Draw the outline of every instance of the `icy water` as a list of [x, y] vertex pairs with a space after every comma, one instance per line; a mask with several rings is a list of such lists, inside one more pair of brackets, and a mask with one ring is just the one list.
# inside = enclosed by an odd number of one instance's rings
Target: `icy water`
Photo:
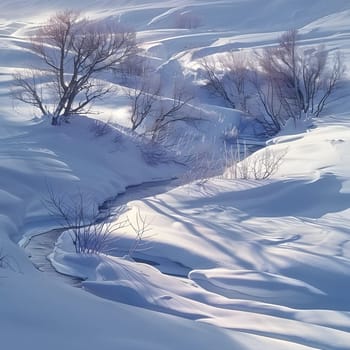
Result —
[[73, 286], [79, 287], [82, 280], [78, 278], [60, 273], [55, 270], [47, 256], [52, 253], [53, 249], [58, 238], [64, 230], [63, 228], [58, 228], [39, 234], [35, 236], [31, 237], [24, 247], [25, 251], [27, 255], [30, 259], [35, 267], [40, 271], [50, 275], [56, 279], [60, 279], [69, 284]]

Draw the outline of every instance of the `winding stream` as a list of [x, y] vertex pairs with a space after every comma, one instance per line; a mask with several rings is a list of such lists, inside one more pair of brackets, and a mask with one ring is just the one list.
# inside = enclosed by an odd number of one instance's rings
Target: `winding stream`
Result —
[[[58, 227], [45, 232], [39, 233], [25, 240], [21, 245], [24, 249], [27, 255], [31, 260], [33, 264], [38, 270], [61, 280], [73, 286], [80, 286], [82, 280], [78, 278], [69, 275], [65, 275], [57, 271], [52, 265], [48, 257], [53, 251], [55, 244], [59, 237], [65, 229], [61, 227]], [[124, 192], [118, 194], [106, 200], [99, 206], [99, 210], [102, 214], [108, 210], [122, 206], [134, 200], [140, 200], [144, 198], [164, 193], [183, 184], [180, 179], [175, 178], [166, 180], [157, 180], [134, 185], [127, 186]], [[187, 277], [191, 267], [185, 266], [179, 262], [174, 261], [161, 257], [150, 256], [136, 251], [133, 256], [134, 260], [140, 262], [152, 265], [159, 269], [162, 273], [180, 277]], [[255, 140], [254, 142], [250, 141], [249, 153], [252, 153], [256, 149], [253, 147], [261, 148], [262, 143]], [[247, 156], [246, 151], [241, 156]], [[128, 253], [126, 250], [124, 255]]]
[[[78, 278], [60, 273], [53, 267], [48, 257], [52, 252], [57, 240], [64, 230], [64, 228], [59, 227], [30, 237], [22, 246], [35, 267], [40, 271], [59, 279], [70, 285], [79, 287], [82, 280]], [[99, 208], [102, 212], [107, 209], [124, 205], [131, 201], [141, 199], [150, 196], [154, 196], [168, 191], [180, 185], [180, 181], [176, 178], [171, 180], [165, 180], [148, 182], [137, 185], [128, 186], [125, 191], [112, 198], [107, 199]], [[177, 269], [181, 275], [186, 274], [188, 268], [175, 262], [167, 262], [163, 265], [172, 265], [177, 267]], [[136, 260], [157, 266], [162, 264], [162, 261], [154, 261], [141, 256]]]
[[[60, 227], [45, 232], [39, 233], [27, 239], [21, 245], [32, 262], [37, 269], [47, 274], [60, 279], [69, 284], [75, 286], [80, 286], [82, 280], [78, 278], [60, 273], [53, 267], [48, 257], [53, 251], [55, 244], [59, 237], [65, 229]], [[122, 206], [134, 200], [140, 200], [144, 198], [164, 193], [183, 184], [178, 178], [164, 180], [157, 180], [134, 185], [127, 186], [124, 192], [118, 194], [106, 200], [99, 206], [99, 210], [102, 214], [108, 210]], [[136, 251], [133, 255], [134, 260], [140, 262], [152, 265], [159, 269], [162, 273], [180, 277], [186, 277], [191, 270], [191, 267], [186, 266], [178, 262], [161, 257], [150, 256]], [[262, 147], [262, 141], [254, 140], [249, 140], [248, 146], [244, 143], [248, 148], [249, 154]], [[247, 156], [246, 150], [240, 155]], [[124, 255], [128, 253], [126, 250]]]
[[59, 237], [64, 230], [63, 228], [57, 228], [39, 234], [31, 237], [24, 245], [23, 247], [27, 255], [30, 259], [35, 267], [40, 271], [45, 273], [70, 285], [77, 287], [79, 287], [82, 280], [78, 278], [60, 273], [53, 267], [49, 259], [48, 260], [48, 255], [52, 253], [56, 242]]

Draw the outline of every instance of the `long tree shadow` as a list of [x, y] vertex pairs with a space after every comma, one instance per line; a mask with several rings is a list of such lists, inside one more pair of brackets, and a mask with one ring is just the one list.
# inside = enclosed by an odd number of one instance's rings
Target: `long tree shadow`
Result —
[[[168, 217], [171, 221], [180, 223], [184, 226], [185, 230], [189, 232], [195, 237], [207, 243], [213, 248], [218, 250], [222, 254], [228, 256], [231, 262], [229, 265], [231, 266], [235, 264], [245, 269], [256, 269], [256, 266], [247, 259], [244, 259], [237, 254], [233, 254], [235, 250], [234, 246], [238, 244], [243, 245], [252, 252], [258, 260], [263, 260], [264, 258], [261, 254], [263, 253], [260, 245], [253, 241], [247, 242], [241, 237], [242, 233], [232, 229], [228, 229], [219, 224], [211, 223], [204, 219], [197, 217], [194, 218], [191, 214], [185, 213], [168, 204], [163, 200], [158, 197], [144, 199], [143, 203], [153, 210], [161, 216]], [[212, 268], [218, 266], [222, 267], [226, 263], [215, 264], [208, 261], [201, 266], [190, 266], [193, 268]], [[211, 230], [211, 232], [207, 230], [203, 232], [197, 228], [204, 227]], [[205, 256], [204, 250], [197, 253], [201, 256]], [[193, 251], [193, 246], [188, 248]], [[178, 235], [182, 235], [180, 231]], [[176, 241], [176, 237], [174, 237], [175, 243]]]
[[268, 183], [261, 186], [245, 190], [220, 193], [207, 198], [203, 198], [186, 201], [185, 207], [201, 207], [205, 205], [218, 204], [222, 204], [231, 206], [243, 212], [249, 217], [280, 217], [284, 216], [307, 217], [316, 219], [321, 217], [328, 213], [332, 213], [342, 211], [350, 207], [350, 193], [341, 193], [342, 185], [342, 179], [331, 173], [326, 173], [316, 180], [294, 179], [281, 180]]

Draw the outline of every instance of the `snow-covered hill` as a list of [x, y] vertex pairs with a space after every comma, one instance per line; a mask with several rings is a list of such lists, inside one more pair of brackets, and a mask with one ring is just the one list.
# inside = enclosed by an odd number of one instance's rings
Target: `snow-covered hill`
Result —
[[[29, 237], [57, 226], [44, 202], [50, 191], [71, 198], [84, 194], [93, 204], [91, 210], [130, 186], [147, 181], [170, 178], [182, 174], [184, 167], [174, 162], [149, 163], [141, 144], [115, 123], [128, 127], [128, 101], [122, 94], [103, 101], [95, 107], [100, 113], [96, 118], [111, 121], [110, 131], [98, 137], [96, 120], [83, 117], [72, 119], [70, 123], [54, 128], [31, 109], [13, 100], [11, 96], [12, 74], [37, 62], [29, 47], [29, 34], [57, 10], [72, 8], [100, 21], [118, 21], [133, 27], [141, 44], [156, 66], [162, 80], [171, 87], [174, 76], [180, 76], [191, 85], [197, 77], [198, 60], [229, 50], [253, 49], [275, 43], [280, 33], [293, 27], [299, 29], [302, 45], [323, 44], [332, 51], [340, 48], [345, 64], [350, 65], [350, 3], [346, 0], [265, 0], [197, 1], [112, 0], [84, 1], [2, 0], [0, 4], [0, 337], [0, 346], [5, 349], [97, 349], [215, 349], [348, 349], [350, 342], [350, 180], [350, 125], [347, 81], [330, 103], [323, 118], [315, 121], [311, 129], [301, 132], [291, 127], [269, 142], [269, 150], [286, 153], [277, 172], [268, 180], [230, 180], [217, 178], [185, 185], [162, 194], [130, 202], [125, 216], [131, 220], [146, 217], [151, 233], [144, 238], [147, 250], [135, 251], [136, 258], [155, 263], [154, 267], [123, 258], [134, 239], [135, 231], [126, 227], [110, 248], [113, 254], [96, 256], [74, 254], [69, 233], [63, 234], [50, 258], [57, 269], [86, 279], [79, 290], [35, 269], [20, 245]], [[204, 95], [193, 101], [193, 109], [210, 120], [194, 127], [189, 138], [180, 139], [179, 146], [190, 153], [218, 147], [228, 127], [234, 127], [241, 118], [240, 112], [215, 105], [215, 99]], [[185, 134], [189, 128], [185, 125], [178, 131]]]

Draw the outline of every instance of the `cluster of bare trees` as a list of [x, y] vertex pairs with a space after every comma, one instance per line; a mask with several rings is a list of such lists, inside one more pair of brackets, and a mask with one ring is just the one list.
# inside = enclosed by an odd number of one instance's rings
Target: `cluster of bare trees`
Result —
[[[193, 97], [184, 85], [175, 83], [172, 92], [164, 93], [162, 85], [154, 71], [145, 68], [144, 60], [139, 54], [135, 32], [117, 24], [113, 25], [101, 24], [82, 17], [74, 11], [65, 11], [54, 14], [32, 37], [32, 49], [42, 62], [42, 66], [34, 68], [15, 74], [14, 79], [15, 83], [14, 94], [17, 99], [35, 107], [44, 115], [50, 116], [53, 125], [59, 124], [60, 118], [88, 112], [93, 102], [103, 97], [112, 90], [112, 84], [102, 83], [98, 75], [106, 70], [122, 71], [127, 75], [137, 71], [138, 78], [135, 85], [125, 90], [130, 100], [130, 115], [131, 129], [148, 133], [155, 142], [174, 122], [192, 119], [186, 108]], [[324, 47], [302, 48], [298, 45], [298, 34], [296, 30], [290, 30], [281, 36], [277, 45], [256, 51], [252, 57], [236, 52], [228, 52], [213, 59], [203, 59], [201, 65], [208, 87], [221, 97], [229, 107], [236, 108], [256, 117], [262, 124], [267, 134], [271, 135], [279, 131], [290, 117], [295, 120], [311, 116], [319, 117], [341, 77], [344, 70], [339, 54], [331, 55]]]
[[99, 74], [105, 71], [122, 72], [123, 75], [139, 75], [138, 84], [126, 90], [130, 100], [131, 111], [130, 118], [132, 131], [138, 129], [147, 122], [147, 130], [153, 141], [167, 128], [169, 124], [179, 120], [186, 120], [187, 116], [180, 115], [179, 111], [185, 107], [192, 98], [189, 94], [185, 93], [186, 89], [178, 84], [174, 84], [171, 96], [164, 97], [160, 81], [153, 78], [142, 57], [138, 55], [140, 51], [137, 44], [135, 32], [118, 25], [104, 25], [82, 17], [76, 11], [66, 11], [55, 13], [35, 34], [31, 39], [31, 48], [43, 64], [39, 67], [27, 69], [14, 75], [15, 86], [13, 92], [15, 98], [38, 109], [42, 115], [50, 116], [53, 125], [59, 124], [61, 117], [68, 117], [75, 114], [87, 113], [93, 102], [103, 97], [112, 90], [112, 84], [106, 84], [99, 80]]
[[103, 25], [81, 17], [77, 12], [71, 11], [58, 12], [42, 26], [32, 38], [32, 50], [40, 59], [43, 65], [15, 75], [15, 86], [14, 93], [16, 98], [37, 108], [42, 114], [51, 116], [53, 125], [58, 124], [61, 117], [86, 112], [93, 101], [102, 97], [111, 91], [111, 87], [101, 83], [98, 79], [99, 73], [113, 68], [135, 53], [137, 48], [135, 33], [117, 25]]
[[[215, 60], [203, 60], [202, 65], [207, 81], [207, 86], [220, 96], [231, 108], [238, 108], [247, 113], [263, 114], [262, 122], [268, 134], [273, 134], [279, 131], [285, 124], [287, 120], [291, 118], [295, 120], [313, 116], [317, 117], [321, 114], [337, 84], [340, 80], [345, 69], [338, 52], [330, 58], [329, 52], [322, 46], [304, 49], [298, 46], [298, 34], [296, 30], [290, 30], [283, 34], [280, 38], [277, 46], [264, 48], [254, 53], [254, 57], [250, 58], [240, 53], [229, 52]], [[257, 112], [256, 105], [260, 106]]]

